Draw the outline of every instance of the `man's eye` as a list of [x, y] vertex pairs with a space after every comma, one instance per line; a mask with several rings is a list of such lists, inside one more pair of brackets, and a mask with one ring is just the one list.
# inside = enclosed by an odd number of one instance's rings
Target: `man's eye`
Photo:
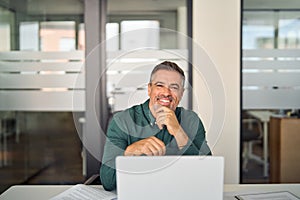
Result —
[[157, 87], [163, 87], [163, 85], [161, 84], [156, 84]]
[[173, 90], [178, 90], [180, 89], [176, 86], [171, 86], [170, 89]]

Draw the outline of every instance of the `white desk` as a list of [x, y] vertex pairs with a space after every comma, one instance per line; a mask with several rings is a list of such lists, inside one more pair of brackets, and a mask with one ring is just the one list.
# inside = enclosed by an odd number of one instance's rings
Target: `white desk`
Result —
[[268, 175], [268, 124], [270, 120], [270, 117], [275, 114], [269, 111], [248, 111], [249, 114], [254, 117], [258, 119], [262, 122], [263, 122], [263, 156], [264, 172], [264, 176], [267, 177]]
[[[70, 188], [72, 185], [16, 185], [18, 186], [13, 186], [0, 195], [0, 200], [17, 200], [22, 199], [39, 200], [48, 199]], [[241, 185], [229, 184], [224, 184], [224, 200], [231, 200], [235, 199], [233, 195], [241, 194], [258, 193], [267, 192], [284, 191], [288, 191], [300, 197], [300, 184], [245, 184]], [[102, 186], [95, 186], [101, 189], [103, 189]]]

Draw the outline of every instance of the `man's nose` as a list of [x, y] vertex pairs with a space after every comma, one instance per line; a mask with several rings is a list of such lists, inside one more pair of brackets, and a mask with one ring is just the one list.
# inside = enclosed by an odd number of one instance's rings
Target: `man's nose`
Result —
[[171, 94], [171, 91], [169, 87], [163, 87], [163, 91], [162, 89], [163, 94]]

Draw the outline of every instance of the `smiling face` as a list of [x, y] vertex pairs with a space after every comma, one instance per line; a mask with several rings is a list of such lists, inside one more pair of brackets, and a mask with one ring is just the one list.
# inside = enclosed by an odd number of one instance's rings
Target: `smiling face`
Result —
[[182, 84], [183, 84], [182, 76], [177, 72], [175, 71], [162, 70], [158, 70], [153, 76], [151, 81], [152, 82], [148, 84], [148, 94], [150, 98], [149, 107], [154, 117], [155, 117], [155, 110], [160, 106], [165, 106], [175, 111], [175, 110], [179, 103], [183, 95], [184, 89]]

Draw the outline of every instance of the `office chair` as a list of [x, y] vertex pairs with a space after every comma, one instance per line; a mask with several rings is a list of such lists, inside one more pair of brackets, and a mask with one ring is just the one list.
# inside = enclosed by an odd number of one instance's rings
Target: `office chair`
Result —
[[242, 131], [243, 151], [242, 155], [243, 159], [243, 164], [242, 169], [247, 172], [247, 166], [248, 162], [250, 159], [255, 161], [259, 163], [259, 164], [263, 164], [263, 158], [259, 156], [254, 154], [253, 151], [253, 145], [259, 143], [261, 143], [263, 135], [263, 131], [261, 122], [257, 119], [243, 119], [242, 122], [243, 122]]

